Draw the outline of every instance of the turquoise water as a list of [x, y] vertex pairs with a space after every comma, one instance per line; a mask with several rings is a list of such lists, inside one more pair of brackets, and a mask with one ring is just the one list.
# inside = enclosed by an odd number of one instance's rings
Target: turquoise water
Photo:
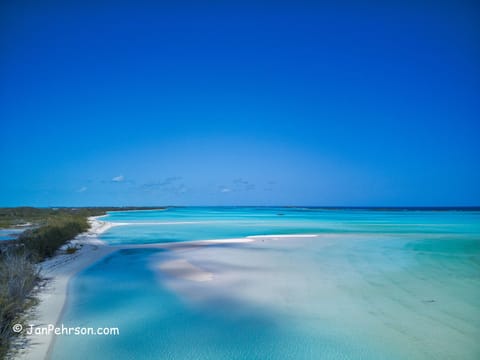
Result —
[[[62, 321], [67, 326], [120, 327], [120, 336], [58, 336], [52, 354], [53, 359], [381, 359], [478, 359], [480, 355], [480, 218], [480, 212], [450, 212], [286, 209], [246, 208], [179, 208], [161, 211], [111, 213], [104, 220], [129, 224], [114, 227], [101, 237], [105, 242], [117, 245], [227, 238], [252, 235], [317, 233], [319, 237], [287, 239], [262, 239], [249, 243], [168, 249], [148, 248], [120, 249], [80, 273], [70, 282], [70, 294]], [[212, 281], [194, 281], [161, 270], [161, 265], [179, 258], [213, 275]]]
[[450, 233], [467, 235], [480, 233], [480, 223], [478, 219], [478, 213], [472, 212], [398, 211], [346, 210], [302, 209], [292, 208], [174, 208], [163, 211], [113, 212], [101, 220], [129, 225], [115, 227], [102, 235], [101, 239], [112, 245], [133, 244], [143, 244], [163, 242], [174, 242], [194, 240], [235, 238], [255, 235], [288, 234], [352, 233], [357, 234], [369, 233], [386, 234], [441, 234], [446, 235]]
[[0, 241], [5, 240], [14, 240], [20, 233], [24, 231], [24, 229], [17, 229], [11, 228], [13, 229], [0, 229]]

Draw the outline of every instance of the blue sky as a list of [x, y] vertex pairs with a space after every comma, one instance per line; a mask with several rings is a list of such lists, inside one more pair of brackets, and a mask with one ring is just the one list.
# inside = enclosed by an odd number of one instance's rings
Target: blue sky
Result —
[[0, 178], [0, 206], [165, 205], [247, 205], [422, 206], [480, 204], [480, 120], [480, 30], [479, 8], [473, 1], [427, 2], [422, 1], [360, 2], [235, 2], [167, 2], [139, 1], [101, 1], [3, 1], [1, 6], [0, 109], [2, 174]]

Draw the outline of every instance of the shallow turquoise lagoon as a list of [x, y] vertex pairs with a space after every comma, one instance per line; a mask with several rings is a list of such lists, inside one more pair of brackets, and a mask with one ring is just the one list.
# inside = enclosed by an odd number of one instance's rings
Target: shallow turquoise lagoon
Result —
[[103, 234], [100, 238], [111, 245], [135, 244], [233, 238], [256, 235], [289, 234], [354, 233], [401, 234], [445, 234], [480, 234], [479, 214], [475, 212], [404, 211], [356, 210], [331, 210], [307, 208], [195, 208], [173, 208], [161, 211], [111, 212], [101, 220], [122, 224]]
[[[62, 321], [66, 326], [119, 327], [120, 336], [58, 336], [52, 351], [52, 359], [373, 359], [478, 359], [480, 355], [480, 236], [480, 212], [453, 212], [285, 209], [273, 208], [180, 208], [162, 211], [110, 213], [105, 220], [127, 224], [113, 228], [102, 237], [106, 242], [116, 245], [226, 238], [251, 235], [317, 233], [320, 237], [283, 239], [260, 239], [254, 242], [168, 249], [148, 248], [120, 249], [78, 274], [70, 283], [70, 293]], [[162, 270], [162, 265], [179, 259], [212, 276], [211, 281], [196, 281]]]

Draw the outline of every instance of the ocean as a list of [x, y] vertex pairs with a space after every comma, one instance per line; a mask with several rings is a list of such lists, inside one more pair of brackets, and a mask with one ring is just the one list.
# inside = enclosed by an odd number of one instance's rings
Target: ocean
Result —
[[[268, 208], [243, 207], [227, 208], [187, 207], [155, 211], [112, 212], [101, 219], [118, 224], [99, 236], [107, 245], [119, 247], [116, 251], [76, 275], [69, 284], [69, 294], [61, 322], [71, 327], [119, 327], [119, 336], [57, 336], [52, 351], [52, 359], [342, 359], [479, 359], [480, 352], [480, 212], [460, 210], [370, 209]], [[254, 242], [213, 243], [207, 246], [190, 241], [242, 238], [257, 235]], [[177, 271], [169, 271], [166, 264], [189, 264]], [[156, 243], [174, 243], [179, 246], [167, 248], [155, 247]], [[290, 237], [261, 237], [265, 235], [292, 235]]]

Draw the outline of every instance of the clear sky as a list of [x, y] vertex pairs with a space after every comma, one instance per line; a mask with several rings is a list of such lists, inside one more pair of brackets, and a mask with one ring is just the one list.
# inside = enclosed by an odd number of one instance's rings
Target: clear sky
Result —
[[163, 205], [294, 205], [393, 206], [480, 205], [480, 7], [476, 1], [317, 1], [104, 1], [24, 1], [6, 0], [1, 2], [0, 85], [0, 206]]

